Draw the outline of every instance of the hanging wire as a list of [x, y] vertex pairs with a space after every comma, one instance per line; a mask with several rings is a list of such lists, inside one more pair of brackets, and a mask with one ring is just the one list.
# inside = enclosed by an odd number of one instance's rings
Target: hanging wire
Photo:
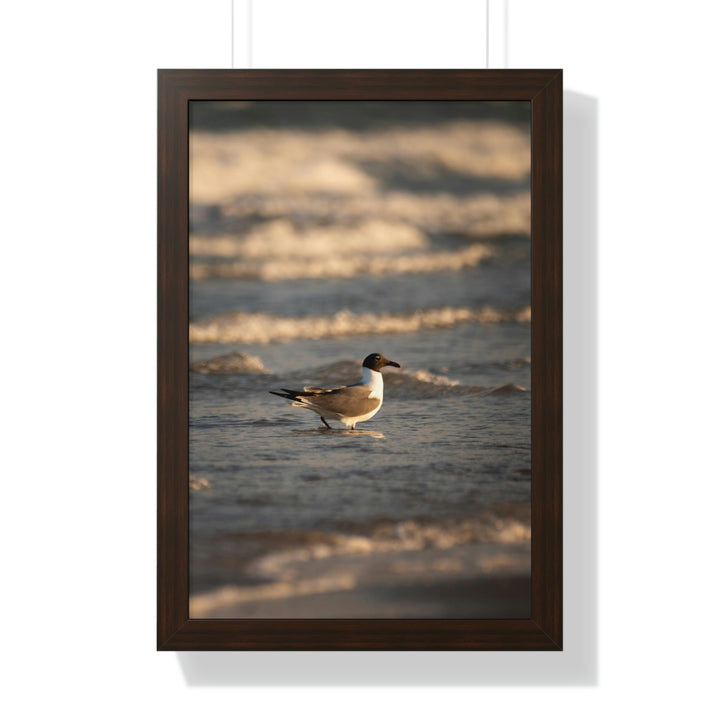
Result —
[[490, 19], [490, 0], [486, 0], [486, 69], [489, 69], [489, 41], [490, 35], [489, 31]]
[[252, 49], [252, 0], [248, 0], [248, 34], [247, 38], [248, 42], [248, 68], [253, 68]]

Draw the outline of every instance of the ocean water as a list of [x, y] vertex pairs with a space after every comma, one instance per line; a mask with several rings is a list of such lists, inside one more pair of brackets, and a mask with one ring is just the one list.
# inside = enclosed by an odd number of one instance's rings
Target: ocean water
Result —
[[[190, 613], [192, 617], [527, 617], [529, 613], [530, 533], [530, 189], [529, 109], [525, 103], [255, 103], [194, 103], [191, 115], [190, 360]], [[317, 416], [268, 393], [272, 389], [344, 385], [360, 380], [362, 358], [377, 351], [403, 366], [384, 369], [385, 399], [380, 412], [353, 432], [336, 423], [328, 431]]]

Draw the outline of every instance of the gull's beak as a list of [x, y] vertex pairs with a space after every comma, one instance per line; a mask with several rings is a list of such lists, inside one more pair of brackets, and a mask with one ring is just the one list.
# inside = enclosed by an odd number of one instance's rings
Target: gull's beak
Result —
[[399, 368], [401, 368], [400, 364], [396, 362], [388, 360], [386, 360], [385, 363], [386, 366], [393, 366]]

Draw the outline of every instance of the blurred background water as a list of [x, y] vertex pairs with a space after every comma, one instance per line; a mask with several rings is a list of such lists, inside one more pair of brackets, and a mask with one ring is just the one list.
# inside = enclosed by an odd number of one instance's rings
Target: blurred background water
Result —
[[[191, 617], [528, 617], [530, 591], [530, 170], [529, 103], [400, 102], [317, 102], [192, 102], [190, 149], [190, 409]], [[385, 400], [379, 414], [353, 431], [323, 428], [318, 416], [268, 394], [270, 388], [345, 385], [360, 379], [362, 358], [378, 351], [403, 366], [385, 370]]]

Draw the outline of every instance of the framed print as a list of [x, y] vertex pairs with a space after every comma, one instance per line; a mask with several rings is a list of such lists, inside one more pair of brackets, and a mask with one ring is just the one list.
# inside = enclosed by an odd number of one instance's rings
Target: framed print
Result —
[[158, 649], [170, 650], [561, 650], [562, 640], [562, 71], [222, 71], [160, 70], [158, 106]]

